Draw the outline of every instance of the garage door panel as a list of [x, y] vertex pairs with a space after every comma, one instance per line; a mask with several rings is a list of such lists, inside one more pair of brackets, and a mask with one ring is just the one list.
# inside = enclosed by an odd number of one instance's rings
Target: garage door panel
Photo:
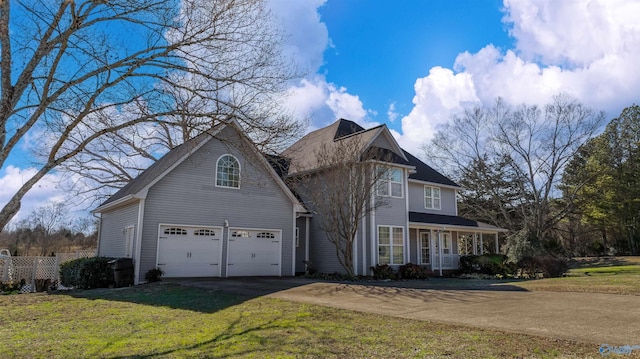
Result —
[[277, 230], [264, 230], [232, 229], [230, 233], [228, 252], [227, 276], [281, 276], [280, 264], [281, 242], [281, 231]]
[[222, 228], [210, 227], [182, 226], [172, 226], [164, 225], [160, 227], [160, 232], [158, 244], [158, 267], [164, 271], [166, 277], [220, 277], [220, 262]]

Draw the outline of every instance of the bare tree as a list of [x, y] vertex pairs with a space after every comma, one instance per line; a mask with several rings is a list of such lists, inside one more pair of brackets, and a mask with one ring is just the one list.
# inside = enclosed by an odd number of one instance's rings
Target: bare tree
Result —
[[361, 226], [362, 220], [376, 208], [386, 204], [384, 198], [377, 195], [376, 191], [379, 184], [386, 179], [390, 171], [385, 163], [389, 157], [384, 150], [376, 149], [367, 150], [359, 137], [353, 136], [322, 145], [316, 153], [316, 169], [309, 173], [302, 174], [288, 180], [314, 214], [314, 219], [325, 234], [328, 241], [334, 245], [338, 261], [349, 275], [354, 275], [354, 243], [359, 230], [364, 230]]
[[38, 208], [33, 209], [27, 220], [33, 233], [36, 237], [36, 242], [40, 249], [40, 255], [45, 256], [49, 254], [49, 250], [54, 246], [55, 235], [57, 231], [69, 225], [70, 224], [67, 218], [67, 211], [64, 204], [60, 202], [58, 202], [36, 207]]
[[[464, 205], [470, 211], [472, 216], [491, 221], [498, 225], [505, 226], [518, 234], [512, 234], [512, 249], [521, 254], [534, 249], [539, 249], [551, 229], [568, 214], [571, 205], [555, 201], [563, 195], [558, 187], [565, 167], [580, 147], [600, 129], [604, 121], [604, 114], [586, 107], [566, 95], [558, 95], [545, 107], [522, 105], [513, 109], [499, 99], [492, 109], [477, 108], [466, 111], [463, 116], [454, 118], [453, 122], [438, 133], [430, 145], [425, 148], [429, 158], [441, 161], [444, 167], [468, 190], [462, 193]], [[515, 258], [520, 254], [513, 253]]]
[[98, 188], [98, 194], [104, 196], [124, 184], [168, 149], [221, 122], [236, 121], [260, 144], [267, 146], [285, 139], [300, 127], [280, 109], [282, 89], [295, 73], [281, 53], [283, 35], [260, 0], [67, 0], [54, 2], [42, 0], [0, 1], [0, 168], [21, 143], [33, 149], [33, 165], [37, 170], [0, 210], [0, 229], [18, 212], [22, 198], [39, 180], [52, 171], [65, 170], [73, 173], [77, 191], [86, 192]]

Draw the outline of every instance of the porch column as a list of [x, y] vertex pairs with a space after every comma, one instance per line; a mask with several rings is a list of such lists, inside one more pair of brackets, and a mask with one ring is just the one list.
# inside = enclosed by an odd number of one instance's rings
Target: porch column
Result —
[[484, 250], [483, 241], [483, 233], [480, 233], [480, 255], [483, 255]]
[[497, 255], [499, 252], [499, 245], [498, 234], [496, 231], [495, 236], [495, 251]]
[[438, 248], [438, 258], [439, 274], [442, 278], [442, 241], [441, 230], [438, 230], [437, 232]]
[[475, 232], [474, 231], [472, 243], [473, 248], [472, 249], [472, 253], [473, 255], [477, 255], [477, 233]]

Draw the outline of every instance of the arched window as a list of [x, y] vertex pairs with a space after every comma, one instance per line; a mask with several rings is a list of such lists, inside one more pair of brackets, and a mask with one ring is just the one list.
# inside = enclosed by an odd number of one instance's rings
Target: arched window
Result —
[[224, 187], [239, 188], [240, 180], [240, 166], [238, 160], [234, 156], [230, 155], [223, 155], [218, 159], [217, 164], [216, 182], [216, 186]]

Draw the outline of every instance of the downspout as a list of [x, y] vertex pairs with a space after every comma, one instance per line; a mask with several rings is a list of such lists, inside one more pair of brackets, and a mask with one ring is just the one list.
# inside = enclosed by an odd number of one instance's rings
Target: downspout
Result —
[[[138, 219], [137, 223], [135, 243], [134, 266], [134, 285], [140, 284], [140, 271], [141, 249], [143, 228], [144, 218], [144, 214], [145, 198], [141, 198], [139, 202], [138, 215]], [[156, 250], [156, 266], [157, 264], [157, 248]]]
[[[297, 219], [299, 215], [296, 211], [296, 207], [293, 203], [292, 209], [293, 213], [292, 224], [292, 246], [291, 244], [292, 254], [291, 275], [295, 277], [296, 269], [296, 259], [297, 261], [296, 254], [297, 250], [296, 245], [296, 235]], [[281, 268], [280, 277], [284, 274]], [[281, 239], [282, 243], [284, 242], [284, 239]], [[282, 256], [282, 248], [280, 254]], [[297, 236], [299, 237], [299, 232]], [[282, 258], [281, 259], [282, 264]]]

